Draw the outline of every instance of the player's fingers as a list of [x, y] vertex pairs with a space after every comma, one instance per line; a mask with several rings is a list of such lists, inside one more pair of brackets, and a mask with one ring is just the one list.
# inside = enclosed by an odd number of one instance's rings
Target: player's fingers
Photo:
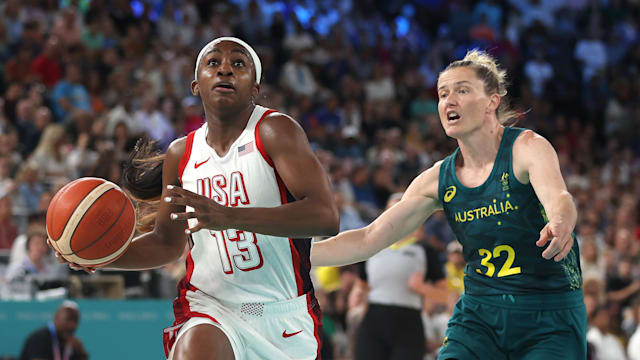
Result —
[[57, 261], [62, 264], [67, 263], [67, 262], [60, 254], [60, 253], [54, 250], [54, 254], [55, 256]]
[[185, 189], [179, 186], [169, 185], [167, 187], [168, 193], [171, 196], [176, 196], [190, 198], [198, 198], [202, 196], [190, 191]]
[[554, 257], [554, 261], [558, 262], [565, 258], [571, 250], [572, 247], [568, 244], [565, 244], [565, 247]]
[[549, 245], [545, 250], [542, 255], [544, 258], [548, 260], [559, 254], [564, 248], [568, 240], [566, 236], [560, 236], [558, 237], [553, 237]]
[[75, 263], [68, 263], [68, 266], [72, 269], [77, 271], [81, 271], [85, 269], [81, 266]]
[[566, 257], [568, 255], [572, 248], [573, 244], [573, 239], [571, 235], [568, 235], [565, 242], [563, 247], [559, 253], [553, 258], [556, 262], [560, 261]]
[[540, 236], [536, 243], [537, 246], [542, 247], [551, 239], [552, 239], [552, 233], [548, 223], [540, 232]]
[[193, 227], [189, 228], [185, 230], [185, 234], [190, 235], [188, 234], [194, 233], [204, 228], [203, 224], [199, 222]]
[[170, 218], [171, 220], [182, 221], [180, 220], [185, 220], [197, 217], [195, 213], [196, 212], [185, 212], [181, 213], [171, 213]]
[[168, 196], [164, 197], [164, 201], [171, 204], [176, 205], [189, 205], [193, 207], [194, 206], [193, 201], [189, 201], [187, 198], [180, 196], [175, 196], [171, 195], [173, 196]]
[[548, 259], [546, 260], [550, 259], [558, 253], [561, 249], [561, 247], [559, 243], [560, 239], [556, 237], [552, 237], [551, 241], [547, 247], [543, 252], [542, 254], [543, 258]]

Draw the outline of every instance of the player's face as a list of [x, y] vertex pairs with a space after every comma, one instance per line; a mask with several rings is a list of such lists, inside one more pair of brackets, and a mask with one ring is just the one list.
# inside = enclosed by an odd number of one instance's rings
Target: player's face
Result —
[[438, 79], [438, 95], [439, 99], [438, 106], [439, 115], [441, 123], [447, 135], [454, 138], [459, 138], [467, 134], [480, 127], [488, 114], [495, 110], [494, 104], [491, 97], [487, 95], [484, 89], [484, 83], [477, 76], [474, 69], [467, 67], [456, 67], [443, 72]]
[[246, 49], [237, 43], [226, 41], [222, 41], [202, 57], [200, 62], [197, 81], [191, 85], [195, 95], [199, 93], [204, 103], [209, 103], [215, 105], [246, 105], [257, 96], [259, 88], [255, 81], [255, 72], [254, 65]]

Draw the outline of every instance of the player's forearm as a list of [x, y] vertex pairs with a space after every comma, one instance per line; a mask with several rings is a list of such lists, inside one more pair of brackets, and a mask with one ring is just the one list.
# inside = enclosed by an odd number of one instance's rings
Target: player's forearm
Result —
[[369, 228], [361, 228], [363, 229], [352, 230], [343, 232], [331, 238], [315, 243], [311, 251], [311, 262], [312, 266], [341, 266], [355, 263], [363, 261], [375, 254], [379, 250], [366, 246], [366, 239]]
[[571, 194], [567, 191], [563, 190], [554, 200], [551, 207], [548, 212], [548, 216], [550, 221], [568, 224], [572, 229], [574, 228], [577, 220], [577, 210]]
[[287, 237], [305, 237], [323, 235], [335, 235], [339, 229], [339, 215], [336, 209], [329, 204], [309, 199], [304, 199], [273, 208], [228, 208], [229, 228], [249, 231], [262, 234]]
[[154, 231], [143, 234], [133, 239], [131, 244], [124, 254], [114, 262], [106, 266], [109, 268], [127, 270], [141, 270], [154, 268], [162, 266], [176, 260], [181, 256], [185, 246], [184, 234], [179, 235], [177, 239], [173, 241], [165, 241]]
[[386, 211], [371, 224], [363, 229], [344, 232], [332, 238], [315, 244], [312, 250], [312, 266], [339, 266], [364, 261], [388, 246], [407, 236], [426, 220], [433, 212], [435, 208], [435, 201], [419, 196], [405, 199]]
[[364, 261], [368, 259], [383, 249], [403, 238], [409, 232], [415, 229], [400, 223], [382, 219], [379, 218], [373, 223], [362, 229], [346, 231], [326, 240], [314, 244], [311, 255], [311, 261], [313, 266], [342, 266]]

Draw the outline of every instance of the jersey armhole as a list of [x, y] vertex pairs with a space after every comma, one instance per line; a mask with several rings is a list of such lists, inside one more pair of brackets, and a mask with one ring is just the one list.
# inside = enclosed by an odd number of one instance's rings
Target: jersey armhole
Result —
[[178, 177], [181, 185], [183, 184], [182, 177], [187, 164], [188, 164], [192, 150], [194, 137], [195, 133], [195, 130], [188, 134], [186, 141], [185, 148], [184, 152], [180, 160], [178, 167]]
[[437, 200], [442, 206], [442, 210], [444, 210], [444, 201], [443, 201], [445, 190], [444, 186], [445, 182], [445, 178], [447, 175], [448, 165], [452, 156], [453, 155], [449, 155], [442, 160], [438, 174], [438, 181]]
[[262, 120], [268, 116], [276, 111], [272, 109], [268, 109], [261, 117], [256, 124], [254, 131], [254, 135], [256, 143], [256, 146], [263, 158], [267, 163], [267, 164], [273, 168], [275, 168], [273, 161], [268, 154], [265, 149], [260, 136], [259, 129]]
[[519, 137], [523, 135], [525, 133], [525, 129], [517, 128], [511, 128], [517, 130], [521, 129], [514, 137], [511, 144], [511, 148], [510, 155], [508, 161], [509, 176], [513, 177], [515, 184], [520, 187], [525, 187], [530, 186], [530, 183], [527, 184], [523, 183], [516, 177], [514, 169], [514, 149], [515, 143]]

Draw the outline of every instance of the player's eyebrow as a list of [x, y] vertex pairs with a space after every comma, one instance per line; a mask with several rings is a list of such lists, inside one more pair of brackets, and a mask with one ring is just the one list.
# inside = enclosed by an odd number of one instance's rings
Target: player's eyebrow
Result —
[[[467, 84], [471, 84], [472, 83], [466, 80], [461, 80], [463, 81], [459, 81], [454, 84], [454, 85], [458, 86], [457, 85]], [[444, 85], [439, 87], [438, 86], [438, 90], [440, 90], [444, 88], [445, 87]]]
[[[234, 48], [234, 49], [230, 51], [233, 53], [235, 52], [240, 53], [247, 57], [247, 58], [251, 59], [250, 55], [246, 52], [246, 50], [239, 48]], [[217, 48], [214, 48], [203, 55], [206, 56], [214, 52], [222, 54], [222, 52], [221, 50]]]

